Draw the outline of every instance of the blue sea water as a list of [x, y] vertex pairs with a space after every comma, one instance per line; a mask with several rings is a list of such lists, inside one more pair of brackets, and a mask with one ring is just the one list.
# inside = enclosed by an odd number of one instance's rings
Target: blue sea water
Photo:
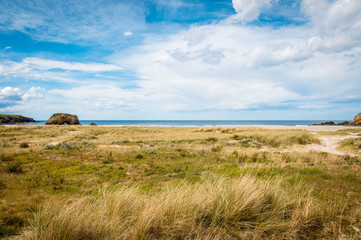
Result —
[[[316, 123], [325, 122], [330, 120], [83, 120], [79, 122], [83, 125], [88, 125], [91, 123], [96, 123], [97, 125], [110, 126], [114, 125], [127, 126], [152, 126], [175, 127], [192, 127], [231, 126], [310, 126]], [[25, 125], [44, 125], [46, 121], [39, 121], [34, 123], [28, 123]], [[332, 120], [336, 123], [339, 123], [345, 120]]]

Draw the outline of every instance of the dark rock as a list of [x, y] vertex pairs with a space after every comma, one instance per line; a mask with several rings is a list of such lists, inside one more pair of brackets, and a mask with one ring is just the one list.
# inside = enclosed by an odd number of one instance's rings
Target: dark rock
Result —
[[97, 126], [97, 124], [95, 123], [90, 123], [90, 126]]
[[349, 125], [350, 122], [346, 121], [344, 121], [344, 122], [336, 124], [337, 125], [344, 126]]
[[315, 125], [334, 125], [336, 124], [332, 121], [327, 121], [329, 122], [318, 123], [312, 124]]
[[46, 123], [46, 125], [62, 125], [66, 124], [71, 125], [80, 125], [79, 119], [78, 119], [77, 115], [73, 115], [64, 113], [56, 113], [52, 115]]
[[344, 121], [345, 122], [335, 124], [333, 121], [331, 121], [320, 123], [316, 123], [312, 125], [331, 125], [348, 126], [361, 126], [361, 113], [360, 113], [358, 114], [354, 117], [354, 118], [352, 122]]
[[12, 115], [4, 114], [0, 114], [0, 124], [16, 124], [28, 122], [37, 122], [32, 118], [30, 118], [19, 115]]

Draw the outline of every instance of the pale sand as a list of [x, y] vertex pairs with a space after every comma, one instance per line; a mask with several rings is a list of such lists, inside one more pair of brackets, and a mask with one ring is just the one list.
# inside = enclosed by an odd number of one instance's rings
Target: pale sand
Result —
[[321, 144], [311, 144], [304, 146], [304, 151], [313, 151], [326, 152], [340, 155], [344, 155], [346, 154], [350, 156], [357, 156], [361, 153], [357, 153], [345, 151], [341, 151], [337, 149], [338, 146], [340, 141], [347, 139], [353, 138], [357, 138], [359, 136], [320, 136]]
[[[307, 152], [311, 151], [324, 152], [341, 155], [357, 156], [361, 156], [361, 151], [359, 152], [340, 151], [338, 148], [339, 142], [346, 139], [355, 138], [360, 137], [355, 133], [348, 133], [351, 135], [345, 136], [338, 135], [324, 136], [318, 136], [322, 142], [319, 144], [299, 145], [290, 147], [282, 150], [284, 152], [289, 152], [293, 151], [300, 152]], [[315, 132], [328, 131], [336, 131], [346, 129], [358, 128], [359, 127], [345, 126], [265, 126], [261, 128], [270, 129], [300, 129], [310, 131], [315, 133], [313, 134], [318, 134]]]
[[[272, 129], [299, 129], [311, 131], [336, 131], [344, 129], [360, 128], [359, 127], [349, 126], [260, 126], [261, 128]], [[251, 127], [250, 125], [249, 127]]]
[[[336, 131], [344, 129], [358, 128], [360, 127], [350, 126], [289, 126], [267, 125], [261, 125], [257, 126], [253, 125], [241, 125], [237, 126], [180, 126], [182, 128], [219, 128], [217, 127], [224, 128], [252, 128], [279, 129], [299, 129], [311, 131]], [[100, 127], [151, 127], [149, 128], [155, 127], [174, 128], [178, 128], [179, 126], [156, 126], [128, 125], [97, 125]], [[87, 126], [89, 125], [81, 125], [83, 126]], [[95, 126], [88, 126], [90, 127], [94, 127]]]

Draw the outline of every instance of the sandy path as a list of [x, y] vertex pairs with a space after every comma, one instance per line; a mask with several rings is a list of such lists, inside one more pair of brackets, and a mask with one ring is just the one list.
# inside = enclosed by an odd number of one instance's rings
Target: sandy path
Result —
[[272, 129], [300, 129], [309, 131], [314, 134], [318, 136], [321, 141], [321, 144], [314, 144], [293, 146], [282, 150], [281, 152], [289, 152], [293, 151], [300, 152], [306, 152], [313, 151], [326, 152], [334, 154], [342, 155], [357, 156], [361, 156], [361, 152], [357, 153], [348, 151], [342, 151], [338, 150], [339, 142], [346, 139], [355, 138], [360, 137], [355, 133], [350, 133], [350, 135], [343, 136], [339, 135], [320, 136], [316, 133], [324, 131], [330, 132], [352, 128], [356, 127], [342, 126], [266, 126], [261, 128]]
[[326, 152], [335, 154], [344, 155], [346, 154], [352, 156], [356, 156], [361, 154], [356, 154], [352, 152], [342, 151], [338, 150], [338, 145], [340, 141], [347, 139], [353, 138], [357, 138], [357, 136], [323, 136], [319, 137], [321, 141], [321, 144], [311, 144], [304, 146], [305, 147], [299, 149], [299, 150], [307, 152], [308, 151], [315, 151]]

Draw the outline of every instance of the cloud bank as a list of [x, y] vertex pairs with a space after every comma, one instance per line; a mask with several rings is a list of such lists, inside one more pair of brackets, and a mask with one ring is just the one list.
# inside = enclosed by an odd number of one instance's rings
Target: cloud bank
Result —
[[34, 99], [42, 97], [43, 96], [39, 93], [45, 90], [39, 87], [31, 87], [28, 91], [24, 92], [22, 91], [18, 88], [8, 87], [4, 87], [6, 88], [0, 89], [0, 111], [4, 111], [9, 110], [9, 107], [23, 103], [32, 99]]

